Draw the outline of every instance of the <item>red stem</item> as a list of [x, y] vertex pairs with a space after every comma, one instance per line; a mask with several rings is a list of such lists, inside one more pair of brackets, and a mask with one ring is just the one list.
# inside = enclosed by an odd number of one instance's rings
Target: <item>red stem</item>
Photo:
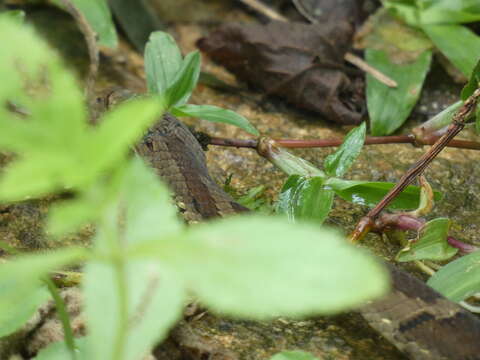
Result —
[[[435, 138], [422, 139], [416, 139], [413, 134], [406, 135], [370, 137], [366, 137], [365, 141], [365, 145], [385, 144], [401, 143], [410, 144], [418, 146], [428, 145], [432, 145], [437, 141], [439, 137]], [[286, 148], [310, 148], [333, 147], [339, 146], [343, 143], [343, 139], [338, 138], [336, 139], [317, 139], [303, 140], [281, 139], [275, 140], [275, 143], [279, 146]], [[212, 137], [208, 140], [210, 145], [224, 146], [242, 148], [251, 148], [256, 149], [258, 145], [258, 141], [255, 139], [233, 139]], [[450, 140], [446, 146], [450, 147], [466, 149], [480, 150], [480, 143], [478, 142], [463, 140]]]

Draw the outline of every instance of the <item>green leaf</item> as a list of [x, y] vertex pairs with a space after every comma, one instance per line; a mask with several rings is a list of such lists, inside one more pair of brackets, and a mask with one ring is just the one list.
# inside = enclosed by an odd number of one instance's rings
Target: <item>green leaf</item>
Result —
[[[22, 298], [18, 298], [18, 301], [13, 305], [12, 303], [8, 312], [0, 313], [0, 337], [2, 337], [13, 333], [24, 325], [34, 314], [41, 305], [45, 303], [51, 297], [45, 286], [38, 285], [40, 286], [30, 288], [28, 295]], [[8, 296], [4, 291], [0, 291], [1, 297]], [[12, 277], [15, 277], [15, 274], [11, 274]]]
[[[37, 197], [66, 188], [79, 188], [87, 186], [106, 170], [116, 165], [125, 157], [131, 146], [156, 119], [162, 112], [162, 106], [157, 99], [135, 99], [122, 104], [104, 116], [101, 125], [87, 132], [84, 128], [77, 131], [78, 142], [71, 144], [67, 143], [57, 144], [57, 148], [50, 145], [36, 143], [36, 147], [30, 150], [30, 145], [20, 153], [28, 155], [9, 165], [5, 174], [0, 181], [0, 199], [7, 201], [23, 200], [29, 197]], [[70, 130], [57, 128], [50, 124], [49, 130], [61, 137], [69, 138]], [[30, 137], [30, 133], [19, 135], [20, 143], [26, 142]], [[51, 118], [63, 118], [62, 114], [57, 112]], [[43, 131], [38, 129], [40, 139]], [[37, 180], [31, 182], [32, 176]], [[136, 121], [132, 122], [133, 117]]]
[[[97, 128], [91, 131], [87, 127], [85, 105], [75, 79], [64, 67], [59, 59], [29, 28], [4, 19], [0, 23], [0, 36], [2, 43], [0, 50], [0, 72], [7, 84], [0, 88], [0, 103], [13, 102], [26, 109], [29, 114], [27, 118], [23, 118], [8, 110], [6, 106], [0, 107], [0, 148], [18, 153], [17, 160], [9, 164], [0, 182], [0, 198], [4, 201], [14, 201], [23, 200], [29, 197], [38, 197], [57, 190], [74, 189], [85, 186], [110, 167], [123, 158], [130, 146], [154, 120], [161, 111], [161, 105], [156, 100], [143, 100], [137, 103], [131, 102], [104, 117], [105, 121]], [[137, 122], [132, 122], [131, 118], [136, 118]], [[24, 44], [20, 48], [18, 42]]]
[[279, 316], [305, 316], [315, 314], [331, 314], [356, 306], [367, 300], [385, 293], [388, 288], [388, 276], [381, 264], [373, 257], [360, 249], [352, 246], [337, 232], [316, 226], [304, 224], [290, 224], [282, 218], [251, 216], [240, 216], [193, 227], [181, 238], [144, 244], [143, 248], [131, 249], [139, 256], [155, 256], [163, 263], [167, 264], [182, 276], [201, 302], [217, 312], [254, 319], [261, 319]]
[[[13, 20], [4, 19], [0, 20], [0, 39], [2, 43], [0, 50], [0, 75], [5, 82], [0, 91], [0, 102], [4, 104], [11, 102], [18, 104], [29, 113], [28, 119], [22, 118], [9, 110], [7, 106], [0, 107], [0, 131], [2, 135], [0, 145], [11, 151], [37, 154], [40, 145], [44, 152], [56, 152], [61, 148], [68, 147], [69, 151], [82, 140], [81, 136], [86, 126], [86, 110], [82, 100], [83, 96], [77, 85], [75, 77], [65, 69], [59, 57], [32, 30], [29, 26], [19, 24]], [[62, 104], [63, 115], [68, 113], [68, 118], [58, 113], [58, 104]]]
[[444, 24], [453, 23], [451, 24], [474, 22], [480, 20], [480, 7], [477, 0], [457, 0], [453, 1], [449, 0], [421, 0], [419, 2], [422, 9], [420, 13], [421, 24]]
[[418, 208], [413, 211], [409, 213], [409, 215], [417, 218], [425, 216], [430, 213], [434, 205], [434, 194], [433, 190], [431, 186], [423, 175], [418, 178], [420, 186], [420, 195], [419, 204]]
[[184, 59], [181, 66], [172, 82], [172, 85], [167, 89], [166, 94], [167, 102], [169, 108], [184, 105], [190, 97], [193, 90], [196, 86], [200, 72], [200, 65], [201, 59], [199, 51], [195, 51], [188, 54]]
[[[34, 359], [35, 360], [66, 360], [70, 359], [70, 353], [64, 341], [59, 341], [50, 344], [46, 348], [42, 349]], [[75, 354], [76, 356], [76, 360], [86, 360], [90, 359], [87, 352], [87, 337], [82, 337], [75, 340], [76, 350]]]
[[184, 227], [178, 216], [176, 207], [172, 205], [170, 192], [164, 184], [160, 182], [158, 176], [140, 159], [136, 159], [131, 163], [130, 168], [127, 172], [123, 183], [122, 196], [123, 201], [127, 204], [126, 213], [125, 245], [129, 245], [157, 238], [166, 237], [181, 231]]
[[480, 57], [470, 76], [468, 83], [466, 84], [462, 90], [461, 95], [461, 99], [464, 101], [473, 94], [476, 89], [480, 87]]
[[98, 219], [105, 209], [109, 195], [111, 195], [113, 185], [109, 183], [103, 184], [96, 183], [80, 192], [74, 199], [63, 201], [59, 201], [52, 204], [49, 211], [47, 221], [47, 233], [53, 236], [59, 236], [79, 230], [81, 226], [85, 225]]
[[387, 135], [391, 134], [404, 123], [419, 98], [425, 77], [430, 67], [431, 57], [431, 52], [427, 51], [421, 54], [418, 59], [410, 64], [400, 65], [392, 63], [386, 54], [382, 51], [367, 49], [366, 54], [366, 60], [370, 65], [379, 70], [397, 82], [398, 88], [391, 88], [369, 75], [367, 75], [367, 106], [370, 117], [371, 131], [373, 136]]
[[394, 59], [399, 63], [407, 63], [415, 60], [425, 51], [433, 49], [433, 44], [423, 31], [408, 24], [392, 15], [392, 11], [388, 11], [383, 6], [367, 19], [363, 26], [368, 31], [364, 31], [356, 38], [356, 45], [363, 49], [367, 48], [386, 51], [390, 59]]
[[437, 218], [426, 223], [420, 231], [418, 240], [409, 244], [406, 248], [400, 251], [396, 258], [397, 261], [404, 262], [418, 260], [434, 260], [441, 261], [449, 259], [457, 253], [458, 249], [454, 248], [448, 244], [447, 239], [448, 231], [450, 227], [450, 220], [447, 218]]
[[453, 64], [457, 68], [466, 76], [469, 78], [480, 56], [480, 37], [464, 26], [456, 25], [425, 25], [422, 28], [431, 39], [437, 47]]
[[414, 0], [410, 1], [385, 0], [383, 0], [383, 6], [389, 10], [393, 15], [401, 19], [411, 26], [415, 27], [419, 26], [420, 22], [420, 13], [419, 9], [414, 5], [416, 5]]
[[274, 145], [267, 149], [268, 150], [264, 156], [269, 161], [278, 168], [284, 172], [289, 175], [313, 176], [320, 177], [325, 179], [326, 177], [325, 173], [321, 170], [311, 163], [304, 159], [294, 155], [285, 149]]
[[[247, 193], [241, 196], [236, 196], [236, 194], [232, 189], [230, 192], [233, 198], [240, 204], [248, 208], [253, 211], [256, 211], [261, 213], [268, 214], [272, 213], [272, 207], [265, 193], [266, 188], [263, 184], [255, 187], [248, 189]], [[228, 187], [226, 191], [228, 194]]]
[[427, 0], [407, 1], [389, 0], [383, 2], [385, 7], [389, 8], [396, 15], [401, 18], [409, 24], [413, 26], [418, 26], [432, 24], [462, 23], [473, 22], [480, 20], [480, 8], [477, 0]]
[[136, 48], [139, 52], [143, 53], [150, 35], [155, 31], [167, 28], [166, 22], [168, 19], [150, 4], [142, 1], [140, 2], [137, 1], [133, 2], [129, 0], [109, 0], [108, 3], [116, 21], [122, 29], [126, 36]]
[[132, 99], [121, 104], [105, 114], [102, 118], [98, 127], [91, 130], [89, 135], [90, 142], [82, 154], [81, 162], [88, 165], [93, 177], [107, 168], [117, 164], [119, 160], [123, 159], [133, 145], [155, 121], [161, 117], [165, 109], [165, 105], [162, 98], [150, 98], [146, 99]]
[[[65, 69], [56, 53], [46, 46], [29, 27], [3, 18], [0, 22], [0, 39], [2, 43], [0, 50], [0, 75], [6, 83], [0, 89], [0, 102], [4, 104], [12, 101], [27, 110], [29, 118], [22, 118], [13, 112], [9, 111], [7, 106], [0, 107], [0, 146], [4, 150], [11, 150], [19, 155], [17, 162], [12, 163], [0, 186], [3, 200], [22, 200], [27, 196], [43, 195], [54, 188], [58, 188], [72, 181], [79, 173], [74, 157], [81, 143], [85, 141], [86, 113], [81, 93], [77, 86], [75, 78]], [[61, 103], [62, 112], [57, 111]], [[62, 169], [67, 169], [63, 174]]]
[[89, 262], [85, 269], [84, 287], [85, 309], [89, 331], [88, 346], [94, 359], [140, 359], [157, 343], [166, 337], [168, 331], [180, 318], [185, 299], [182, 281], [156, 261], [126, 261], [119, 269], [112, 263]]
[[[376, 205], [388, 192], [396, 184], [385, 182], [379, 182], [357, 181], [345, 180], [337, 178], [331, 178], [326, 181], [325, 186], [327, 187], [331, 187], [336, 194], [345, 200], [357, 204], [372, 207]], [[402, 191], [388, 207], [389, 209], [402, 210], [419, 208], [420, 188], [416, 186], [409, 186]], [[438, 192], [434, 192], [434, 199], [437, 201], [441, 199], [441, 194]]]
[[314, 221], [319, 224], [323, 223], [330, 211], [333, 203], [334, 193], [331, 189], [324, 188], [324, 181], [321, 177], [306, 178], [298, 175], [294, 175], [289, 177], [282, 188], [278, 201], [277, 210], [280, 213], [286, 214], [289, 220], [294, 222], [298, 221], [307, 220]]
[[20, 23], [23, 23], [25, 19], [25, 12], [22, 10], [8, 10], [10, 11], [0, 12], [0, 17], [7, 17]]
[[44, 302], [49, 296], [47, 291], [43, 286], [40, 279], [49, 272], [65, 265], [80, 261], [85, 257], [86, 251], [81, 248], [70, 248], [47, 253], [31, 255], [24, 255], [16, 257], [0, 265], [0, 336], [4, 336], [18, 329], [23, 323], [27, 321], [40, 304]]
[[364, 143], [366, 132], [366, 124], [364, 121], [360, 126], [353, 129], [348, 133], [339, 149], [334, 153], [326, 157], [324, 164], [324, 169], [329, 176], [342, 177], [347, 172], [360, 153]]
[[[111, 14], [106, 0], [98, 0], [94, 1], [90, 0], [70, 0], [74, 5], [85, 17], [87, 21], [97, 35], [99, 44], [111, 48], [116, 48], [118, 41], [115, 27], [113, 23]], [[53, 0], [57, 5], [63, 8], [63, 4], [61, 0]]]
[[147, 80], [148, 91], [153, 94], [165, 94], [167, 90], [172, 84], [174, 79], [182, 65], [182, 55], [175, 41], [168, 33], [158, 31], [151, 34], [145, 49], [145, 69]]
[[32, 156], [27, 159], [13, 162], [6, 167], [5, 172], [0, 181], [0, 200], [5, 202], [26, 200], [32, 197], [40, 197], [52, 192], [65, 188], [62, 184], [71, 184], [70, 179], [65, 179], [71, 175], [77, 177], [77, 173], [71, 164], [71, 161], [66, 154], [59, 154], [55, 158], [39, 154], [39, 156]]
[[161, 263], [146, 259], [136, 259], [128, 256], [128, 247], [152, 240], [160, 243], [163, 237], [171, 237], [183, 228], [178, 218], [166, 187], [160, 183], [156, 175], [139, 159], [133, 159], [125, 171], [116, 189], [117, 194], [106, 210], [97, 228], [97, 234], [94, 240], [96, 256], [105, 260], [87, 263], [85, 274], [85, 287], [86, 311], [90, 334], [89, 345], [96, 359], [137, 359], [149, 351], [152, 346], [166, 336], [169, 329], [180, 317], [185, 298], [183, 281], [167, 267]]
[[271, 360], [319, 360], [318, 358], [309, 353], [301, 351], [286, 351], [276, 354], [269, 359]]
[[170, 193], [148, 166], [146, 166], [141, 159], [137, 158], [132, 161], [124, 172], [118, 171], [120, 180], [111, 179], [110, 181], [96, 183], [82, 191], [75, 199], [56, 203], [50, 211], [47, 230], [54, 235], [59, 235], [77, 230], [81, 226], [89, 222], [97, 220], [103, 212], [107, 210], [119, 196], [128, 203], [127, 214], [126, 238], [127, 242], [135, 242], [162, 235], [166, 236], [171, 232], [176, 232], [182, 229], [176, 210], [170, 203]]
[[461, 301], [480, 291], [480, 250], [462, 257], [445, 265], [430, 278], [426, 283], [449, 299], [456, 302]]
[[258, 136], [259, 134], [258, 130], [254, 127], [251, 124], [245, 117], [233, 111], [210, 105], [198, 105], [186, 104], [172, 109], [172, 113], [176, 116], [188, 116], [205, 119], [209, 121], [230, 124], [238, 127], [248, 132], [253, 135]]

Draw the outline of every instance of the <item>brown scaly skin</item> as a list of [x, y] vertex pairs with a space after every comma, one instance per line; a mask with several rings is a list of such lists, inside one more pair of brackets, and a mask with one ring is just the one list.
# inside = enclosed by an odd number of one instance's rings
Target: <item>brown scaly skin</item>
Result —
[[391, 274], [392, 286], [392, 292], [382, 299], [373, 301], [359, 311], [370, 325], [378, 331], [401, 351], [414, 360], [480, 360], [480, 320], [457, 304], [450, 301], [421, 281], [404, 271], [391, 265], [387, 264]]
[[[413, 360], [480, 360], [480, 320], [456, 304], [450, 301], [416, 278], [393, 265], [387, 264], [391, 273], [392, 291], [386, 297], [371, 302], [359, 310], [370, 325]], [[228, 215], [248, 210], [238, 204], [217, 185], [209, 175], [203, 150], [188, 128], [170, 114], [165, 114], [146, 134], [142, 140], [135, 146], [135, 151], [145, 159], [155, 170], [159, 176], [167, 182], [175, 194], [175, 199], [181, 211], [188, 222], [193, 222], [213, 217]], [[104, 105], [108, 107], [132, 95], [128, 91], [120, 90], [108, 94]]]
[[185, 219], [189, 222], [197, 221], [214, 217], [223, 216], [248, 210], [236, 202], [220, 188], [210, 176], [206, 166], [205, 155], [200, 145], [188, 128], [170, 114], [165, 114], [160, 121], [155, 124], [135, 147], [136, 153], [143, 157], [155, 170], [159, 176], [167, 182], [175, 195], [175, 201]]
[[[149, 129], [140, 142], [135, 145], [135, 152], [143, 158], [170, 187], [175, 197], [175, 201], [183, 218], [190, 223], [214, 217], [223, 216], [249, 210], [234, 201], [230, 196], [223, 191], [209, 175], [204, 152], [197, 140], [187, 127], [170, 114], [166, 113], [156, 124]], [[108, 108], [133, 96], [128, 90], [119, 89], [108, 93], [105, 99], [104, 106]]]

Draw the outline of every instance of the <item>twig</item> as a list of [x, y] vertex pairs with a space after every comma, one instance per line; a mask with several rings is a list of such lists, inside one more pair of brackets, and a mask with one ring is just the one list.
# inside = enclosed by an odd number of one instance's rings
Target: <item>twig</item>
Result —
[[455, 114], [449, 127], [446, 133], [436, 141], [434, 145], [404, 174], [395, 187], [391, 189], [387, 195], [364, 217], [359, 222], [350, 236], [351, 242], [356, 242], [365, 236], [374, 225], [374, 221], [376, 218], [390, 202], [420, 175], [431, 162], [443, 149], [464, 127], [467, 120], [476, 109], [476, 105], [480, 96], [480, 89], [477, 89], [464, 103]]
[[[97, 35], [88, 22], [84, 15], [82, 14], [71, 0], [61, 0], [61, 1], [65, 8], [72, 16], [75, 20], [80, 30], [84, 36], [87, 46], [90, 60], [89, 71], [86, 80], [85, 91], [87, 99], [90, 101], [94, 98], [93, 95], [95, 81], [98, 73], [100, 61], [99, 54], [99, 50], [97, 42]], [[92, 109], [92, 106], [88, 107]]]
[[360, 69], [369, 74], [376, 79], [389, 87], [394, 88], [398, 86], [397, 82], [381, 72], [377, 69], [371, 66], [359, 57], [351, 53], [347, 52], [344, 57], [344, 60], [356, 66]]
[[[378, 70], [374, 68], [368, 64], [362, 59], [351, 53], [347, 52], [344, 56], [344, 60], [354, 65], [365, 72], [369, 74], [379, 81], [390, 87], [394, 88], [398, 86], [397, 82], [387, 76]], [[257, 0], [239, 0], [243, 3], [272, 20], [282, 21], [285, 22], [289, 22], [289, 20], [285, 17], [261, 2]], [[306, 16], [302, 13], [310, 22], [311, 18]]]
[[[383, 233], [389, 229], [394, 229], [402, 231], [412, 231], [419, 232], [426, 222], [425, 219], [413, 216], [408, 213], [381, 213], [375, 221], [370, 231], [378, 233]], [[466, 243], [451, 236], [447, 236], [447, 240], [448, 244], [453, 247], [458, 249], [461, 254], [467, 254], [480, 250], [477, 246]], [[435, 265], [430, 265], [428, 266], [432, 267]]]
[[205, 145], [211, 145], [231, 147], [244, 148], [248, 148], [257, 149], [258, 145], [258, 140], [256, 139], [233, 139], [213, 137], [208, 137], [206, 142], [208, 143]]
[[435, 271], [421, 261], [415, 260], [414, 262], [417, 267], [422, 271], [427, 274], [427, 275], [432, 276], [435, 274]]
[[285, 17], [269, 7], [261, 2], [256, 0], [240, 0], [241, 2], [255, 10], [260, 13], [264, 15], [270, 19], [279, 21], [288, 22], [289, 20]]
[[299, 13], [309, 21], [313, 24], [318, 24], [318, 19], [314, 16], [304, 7], [302, 2], [298, 0], [292, 0], [293, 3]]
[[[364, 145], [389, 144], [411, 144], [416, 146], [433, 145], [439, 138], [422, 140], [423, 139], [416, 139], [413, 134], [406, 135], [370, 137], [366, 137]], [[275, 139], [275, 142], [278, 146], [286, 148], [314, 148], [333, 147], [340, 146], [344, 140], [340, 138], [334, 139], [312, 139], [306, 140], [284, 139]], [[257, 139], [236, 139], [213, 137], [207, 136], [206, 145], [211, 145], [242, 148], [251, 148], [256, 149], [258, 144]], [[446, 146], [456, 148], [475, 150], [480, 150], [480, 143], [472, 141], [452, 139]]]

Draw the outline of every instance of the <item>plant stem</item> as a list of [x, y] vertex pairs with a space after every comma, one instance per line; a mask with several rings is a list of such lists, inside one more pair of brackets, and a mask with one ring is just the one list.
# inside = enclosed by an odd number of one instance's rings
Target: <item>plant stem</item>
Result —
[[479, 250], [480, 249], [476, 246], [469, 244], [463, 242], [451, 236], [447, 236], [447, 241], [449, 244], [451, 246], [459, 249], [462, 254], [468, 254]]
[[464, 127], [467, 120], [475, 110], [480, 94], [480, 89], [477, 89], [464, 103], [455, 114], [449, 127], [446, 133], [436, 141], [434, 145], [404, 174], [395, 187], [391, 189], [383, 199], [358, 222], [350, 237], [351, 242], [356, 242], [365, 236], [374, 225], [374, 221], [381, 212], [389, 203], [421, 174], [430, 163], [443, 149]]
[[399, 87], [397, 82], [370, 65], [365, 61], [357, 56], [351, 53], [347, 52], [344, 57], [344, 60], [356, 66], [360, 69], [369, 74], [373, 77], [389, 87], [394, 88]]
[[430, 276], [433, 276], [435, 273], [435, 271], [421, 261], [417, 260], [414, 261], [414, 262], [419, 269], [425, 273]]
[[208, 135], [208, 140], [207, 145], [224, 146], [228, 147], [247, 148], [257, 149], [258, 145], [258, 140], [256, 139], [233, 139], [213, 137], [209, 137]]
[[[418, 139], [412, 134], [406, 135], [369, 137], [366, 137], [364, 145], [391, 144], [395, 143], [400, 144], [410, 144], [418, 146], [429, 145], [433, 145], [439, 138]], [[276, 145], [285, 148], [311, 148], [334, 147], [339, 146], [343, 143], [343, 139], [338, 138], [336, 139], [313, 139], [307, 140], [285, 139], [276, 139], [275, 141]], [[209, 137], [208, 141], [208, 145], [256, 149], [258, 145], [258, 141], [255, 139], [234, 139], [214, 137]], [[480, 150], [480, 143], [472, 141], [451, 139], [446, 146], [450, 147], [475, 150]]]
[[129, 298], [127, 282], [127, 261], [124, 249], [124, 231], [122, 219], [125, 219], [124, 209], [120, 201], [114, 205], [112, 209], [115, 216], [108, 216], [103, 219], [103, 223], [101, 227], [104, 232], [105, 239], [108, 244], [109, 252], [107, 256], [107, 262], [113, 271], [113, 275], [116, 288], [116, 294], [118, 310], [118, 325], [111, 331], [115, 331], [114, 349], [110, 360], [125, 360], [125, 345], [127, 341], [128, 331], [128, 322]]
[[126, 279], [125, 262], [121, 256], [114, 260], [113, 266], [115, 274], [115, 278], [117, 287], [117, 292], [119, 304], [119, 324], [117, 331], [115, 343], [113, 360], [124, 360], [124, 346], [125, 346], [128, 328], [128, 295], [126, 283]]
[[61, 321], [64, 333], [65, 343], [69, 351], [72, 360], [77, 360], [76, 352], [76, 348], [73, 330], [71, 326], [70, 319], [65, 303], [60, 294], [57, 288], [51, 279], [47, 275], [43, 279], [55, 303], [58, 316]]
[[261, 2], [257, 0], [240, 0], [241, 2], [267, 17], [272, 20], [287, 22], [289, 21], [287, 18], [277, 12]]
[[449, 125], [450, 124], [455, 113], [460, 107], [462, 105], [462, 101], [460, 100], [451, 105], [439, 113], [434, 116], [430, 119], [419, 126], [413, 129], [413, 133], [415, 134], [417, 138], [427, 136]]
[[97, 35], [84, 15], [76, 6], [72, 0], [61, 0], [61, 3], [69, 13], [75, 20], [86, 41], [90, 61], [88, 73], [86, 78], [85, 93], [88, 99], [93, 99], [94, 86], [97, 76], [100, 64], [100, 53], [97, 41]]

